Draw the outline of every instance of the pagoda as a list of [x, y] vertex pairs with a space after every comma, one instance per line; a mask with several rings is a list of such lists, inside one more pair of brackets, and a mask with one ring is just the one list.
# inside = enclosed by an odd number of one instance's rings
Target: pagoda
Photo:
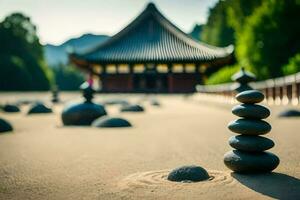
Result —
[[69, 56], [71, 63], [91, 74], [94, 78], [98, 78], [101, 86], [101, 92], [121, 92], [164, 93], [185, 93], [194, 92], [196, 84], [201, 84], [206, 71], [211, 68], [216, 69], [222, 66], [233, 62], [233, 45], [222, 48], [216, 47], [194, 40], [187, 34], [182, 31], [167, 19], [156, 7], [153, 3], [149, 3], [144, 11], [133, 20], [129, 25], [106, 41], [95, 48], [83, 53], [72, 52]]

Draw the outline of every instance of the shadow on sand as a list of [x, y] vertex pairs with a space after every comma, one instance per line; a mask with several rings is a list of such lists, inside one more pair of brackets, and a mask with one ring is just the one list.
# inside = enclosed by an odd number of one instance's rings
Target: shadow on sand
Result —
[[300, 199], [300, 180], [298, 179], [284, 174], [272, 172], [272, 173], [263, 174], [259, 174], [243, 175], [235, 173], [231, 173], [231, 176], [241, 183], [242, 184], [255, 191], [267, 196], [277, 199], [285, 199], [283, 200], [292, 199]]

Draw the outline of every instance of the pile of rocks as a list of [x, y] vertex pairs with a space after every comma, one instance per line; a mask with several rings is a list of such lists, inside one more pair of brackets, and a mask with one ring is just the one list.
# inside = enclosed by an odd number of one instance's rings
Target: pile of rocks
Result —
[[263, 106], [255, 104], [264, 100], [264, 95], [260, 92], [256, 90], [248, 90], [237, 94], [236, 99], [243, 104], [235, 106], [232, 110], [233, 114], [242, 118], [233, 121], [229, 123], [228, 128], [233, 132], [240, 134], [241, 135], [230, 137], [229, 142], [230, 146], [236, 149], [225, 154], [224, 159], [225, 165], [232, 170], [239, 173], [253, 173], [268, 172], [274, 170], [279, 164], [279, 158], [275, 155], [269, 152], [264, 152], [274, 146], [274, 142], [267, 138], [260, 136], [268, 133], [271, 129], [271, 125], [262, 119], [267, 118], [270, 114], [269, 109]]
[[83, 126], [90, 126], [94, 120], [100, 117], [107, 115], [107, 113], [104, 107], [104, 106], [97, 104], [93, 103], [92, 101], [95, 91], [92, 87], [92, 85], [87, 82], [85, 82], [79, 87], [82, 91], [83, 95], [85, 101], [82, 103], [74, 104], [70, 104], [66, 106], [63, 110], [61, 117], [62, 117], [62, 121], [64, 125]]

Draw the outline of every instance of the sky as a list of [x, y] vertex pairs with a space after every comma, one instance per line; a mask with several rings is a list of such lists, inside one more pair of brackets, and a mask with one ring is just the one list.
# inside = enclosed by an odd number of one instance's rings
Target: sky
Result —
[[32, 21], [38, 28], [37, 32], [42, 44], [50, 43], [58, 45], [73, 37], [77, 37], [85, 33], [103, 34], [112, 35], [118, 32], [134, 19], [146, 6], [149, 2], [153, 2], [166, 17], [185, 32], [190, 32], [196, 23], [205, 23], [206, 21], [209, 9], [218, 1], [216, 0], [133, 0], [0, 0], [0, 22], [8, 15], [14, 12], [18, 11], [23, 13], [30, 17]]

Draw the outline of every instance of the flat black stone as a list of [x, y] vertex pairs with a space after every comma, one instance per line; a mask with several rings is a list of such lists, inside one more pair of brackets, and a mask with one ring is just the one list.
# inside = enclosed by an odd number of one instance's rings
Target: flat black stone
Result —
[[237, 116], [245, 118], [262, 119], [267, 118], [270, 114], [270, 113], [269, 109], [265, 107], [260, 105], [250, 104], [240, 104], [242, 105], [238, 105], [234, 107], [233, 106], [232, 113]]
[[48, 113], [52, 113], [52, 109], [41, 103], [37, 103], [33, 105], [32, 105], [29, 110], [27, 114], [41, 114]]
[[282, 111], [279, 115], [279, 117], [300, 117], [300, 111], [299, 110], [289, 109], [288, 110]]
[[210, 177], [207, 171], [203, 168], [199, 166], [195, 166], [194, 165], [190, 166], [183, 166], [175, 169], [170, 172], [167, 178], [168, 180], [178, 182], [188, 181], [195, 182], [203, 181], [209, 179]]
[[253, 119], [238, 119], [233, 121], [228, 124], [228, 128], [233, 132], [241, 134], [250, 135], [262, 135], [267, 133], [270, 132], [271, 128], [272, 128], [270, 124], [265, 121], [261, 120]]
[[92, 126], [97, 127], [113, 128], [124, 127], [131, 127], [132, 125], [127, 120], [120, 118], [114, 117], [104, 116], [99, 118], [94, 121], [93, 120]]
[[144, 108], [142, 106], [138, 105], [125, 105], [121, 107], [121, 112], [144, 112]]
[[257, 90], [248, 90], [244, 91], [236, 95], [236, 99], [240, 102], [242, 103], [246, 103], [251, 104], [258, 103], [264, 100], [264, 94]]
[[20, 110], [18, 106], [16, 105], [11, 104], [7, 104], [3, 106], [2, 109], [4, 112], [9, 112], [13, 113], [16, 112], [20, 112]]
[[117, 99], [109, 99], [111, 100], [107, 100], [102, 103], [105, 105], [129, 105], [129, 102], [125, 100]]
[[236, 150], [232, 150], [234, 151], [227, 152], [224, 156], [224, 162], [227, 167], [233, 171], [239, 173], [262, 173], [269, 172], [273, 170], [278, 166], [280, 161], [278, 157], [276, 155], [269, 152], [260, 152], [252, 153]]
[[11, 124], [7, 121], [3, 119], [0, 118], [0, 133], [8, 132], [13, 130], [13, 128]]
[[259, 152], [264, 151], [270, 149], [275, 145], [273, 141], [267, 138], [259, 136], [237, 135], [239, 136], [232, 136], [229, 140], [229, 142], [230, 146], [236, 149], [244, 151], [253, 152]]
[[234, 74], [231, 78], [234, 82], [235, 81], [241, 83], [248, 83], [253, 81], [257, 79], [256, 78], [254, 74], [250, 72], [245, 70], [244, 68], [241, 68], [241, 70]]
[[61, 117], [64, 125], [85, 126], [89, 126], [94, 120], [107, 114], [105, 108], [101, 105], [90, 103], [84, 102], [86, 103], [74, 104], [70, 104], [63, 109]]

